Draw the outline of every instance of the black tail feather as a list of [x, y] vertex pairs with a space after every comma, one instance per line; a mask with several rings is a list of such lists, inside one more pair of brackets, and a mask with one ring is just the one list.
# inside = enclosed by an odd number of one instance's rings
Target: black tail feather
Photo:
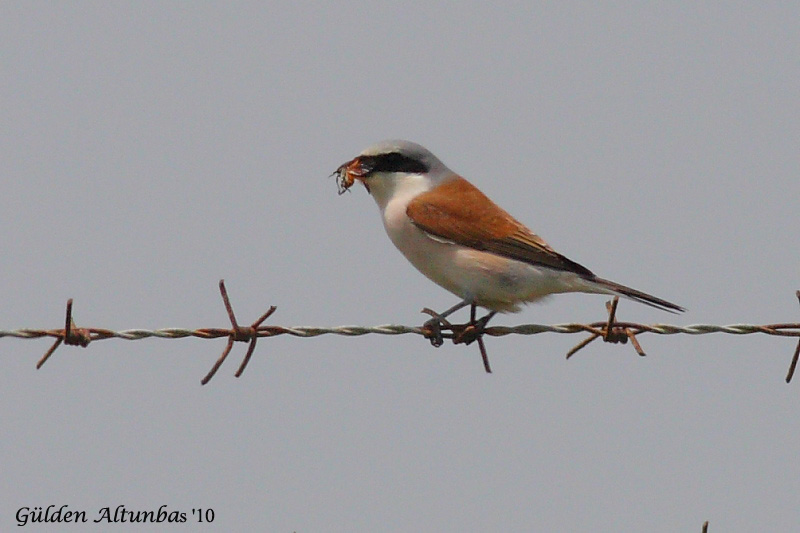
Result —
[[590, 280], [613, 292], [652, 307], [673, 313], [684, 312], [686, 309], [678, 305], [662, 299], [631, 288], [605, 279], [595, 277]]

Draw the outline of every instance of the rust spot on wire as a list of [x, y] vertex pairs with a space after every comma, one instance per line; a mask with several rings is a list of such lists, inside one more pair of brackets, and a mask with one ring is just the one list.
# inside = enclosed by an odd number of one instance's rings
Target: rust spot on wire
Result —
[[87, 347], [92, 339], [91, 330], [89, 329], [76, 327], [72, 316], [72, 311], [73, 301], [71, 298], [67, 301], [66, 310], [65, 328], [62, 330], [58, 330], [51, 332], [51, 336], [55, 336], [58, 338], [37, 363], [36, 368], [39, 369], [50, 357], [61, 344], [62, 342], [68, 345]]

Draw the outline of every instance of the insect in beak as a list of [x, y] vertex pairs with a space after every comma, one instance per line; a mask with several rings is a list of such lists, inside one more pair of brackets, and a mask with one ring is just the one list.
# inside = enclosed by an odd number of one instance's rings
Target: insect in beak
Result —
[[366, 177], [370, 170], [368, 166], [364, 164], [360, 157], [356, 158], [338, 167], [330, 176], [336, 176], [339, 195], [350, 189], [357, 179], [363, 182], [369, 193], [369, 188], [365, 181]]

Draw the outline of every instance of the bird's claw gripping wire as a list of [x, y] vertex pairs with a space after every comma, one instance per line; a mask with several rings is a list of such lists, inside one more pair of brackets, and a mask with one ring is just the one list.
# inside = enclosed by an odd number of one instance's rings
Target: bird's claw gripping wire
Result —
[[[476, 319], [476, 304], [472, 303], [470, 307], [470, 319], [469, 323], [455, 325], [451, 323], [442, 315], [428, 308], [424, 308], [422, 312], [433, 317], [425, 322], [422, 327], [424, 336], [429, 339], [434, 347], [442, 346], [445, 338], [451, 338], [454, 344], [470, 344], [477, 341], [479, 346], [485, 371], [491, 373], [488, 355], [483, 338], [486, 331], [486, 326], [496, 312], [492, 311], [480, 319]], [[442, 329], [449, 330], [448, 333], [443, 333]]]
[[[432, 317], [423, 324], [422, 328], [424, 332], [424, 336], [430, 340], [432, 346], [439, 347], [443, 345], [444, 340], [444, 336], [442, 332], [443, 328], [450, 330], [452, 330], [452, 325], [445, 317], [429, 308], [425, 307], [421, 312]], [[451, 334], [447, 336], [451, 339]]]

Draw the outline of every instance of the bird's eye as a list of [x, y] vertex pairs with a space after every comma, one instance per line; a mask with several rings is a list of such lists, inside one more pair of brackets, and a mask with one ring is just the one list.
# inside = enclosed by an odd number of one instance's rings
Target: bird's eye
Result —
[[422, 161], [397, 152], [392, 152], [373, 156], [366, 156], [361, 158], [363, 168], [367, 169], [367, 174], [378, 172], [427, 173], [429, 169]]

